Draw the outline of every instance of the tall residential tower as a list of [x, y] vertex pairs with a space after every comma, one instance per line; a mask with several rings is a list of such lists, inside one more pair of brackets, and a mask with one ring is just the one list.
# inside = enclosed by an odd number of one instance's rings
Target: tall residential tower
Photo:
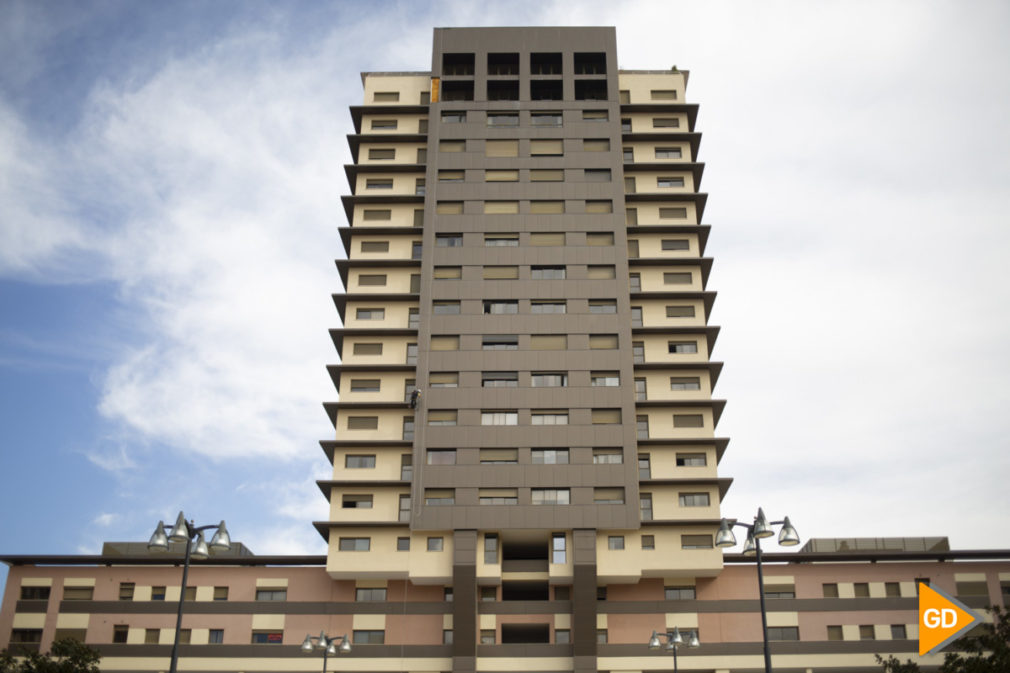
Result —
[[[347, 167], [352, 194], [344, 202], [350, 226], [340, 229], [347, 257], [336, 262], [347, 292], [333, 296], [344, 327], [332, 333], [342, 363], [329, 368], [341, 401], [327, 405], [337, 437], [322, 444], [334, 467], [333, 479], [319, 484], [332, 503], [329, 520], [316, 525], [329, 542], [329, 576], [387, 587], [389, 582], [430, 585], [452, 594], [453, 610], [442, 622], [453, 651], [453, 671], [515, 671], [512, 648], [482, 649], [482, 645], [521, 645], [526, 670], [549, 670], [553, 657], [573, 656], [573, 671], [597, 671], [597, 645], [638, 625], [634, 613], [616, 621], [597, 610], [598, 601], [633, 597], [653, 584], [693, 594], [695, 579], [717, 575], [723, 554], [713, 546], [721, 498], [730, 484], [715, 469], [727, 442], [714, 434], [723, 404], [710, 395], [721, 366], [708, 358], [719, 329], [706, 324], [715, 294], [705, 289], [712, 260], [703, 256], [709, 227], [701, 223], [706, 197], [699, 189], [703, 165], [697, 161], [696, 105], [685, 103], [687, 71], [618, 71], [614, 28], [435, 29], [431, 72], [364, 73], [365, 105], [351, 108], [356, 132], [349, 137], [354, 164]], [[690, 630], [698, 623], [671, 615], [667, 626]], [[375, 630], [386, 633], [389, 617], [375, 616]]]

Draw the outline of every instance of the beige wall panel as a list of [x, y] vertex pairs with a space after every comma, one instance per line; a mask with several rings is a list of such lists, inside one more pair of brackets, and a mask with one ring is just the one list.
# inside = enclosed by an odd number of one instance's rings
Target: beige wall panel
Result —
[[[629, 236], [629, 241], [638, 241], [638, 257], [643, 258], [695, 258], [699, 256], [699, 247], [697, 234], [656, 234], [637, 234]], [[689, 248], [678, 250], [662, 250], [662, 240], [672, 240], [674, 239], [687, 239]]]
[[[403, 235], [368, 235], [355, 233], [352, 237], [350, 258], [356, 260], [378, 259], [383, 260], [411, 260], [413, 242], [421, 242], [420, 230], [416, 238]], [[388, 242], [388, 251], [382, 252], [376, 252], [362, 251], [362, 242]], [[415, 273], [419, 271], [415, 269]]]
[[[646, 378], [647, 400], [706, 400], [711, 399], [711, 383], [709, 374], [707, 370], [697, 370], [691, 371], [678, 369], [665, 371], [648, 370], [637, 373], [636, 378]], [[700, 390], [672, 390], [670, 381], [671, 377], [683, 378], [688, 377], [698, 377]]]
[[847, 641], [852, 640], [860, 640], [859, 629], [859, 624], [842, 624], [843, 639]]
[[[382, 114], [362, 115], [361, 132], [364, 135], [372, 135], [407, 134], [424, 133], [420, 129], [421, 120], [428, 120], [428, 115], [406, 114]], [[398, 123], [396, 129], [388, 129], [384, 128], [372, 129], [372, 120], [387, 120], [395, 119]]]
[[[668, 408], [656, 409], [640, 409], [637, 415], [649, 415], [649, 435], [650, 439], [675, 438], [690, 438], [713, 437], [713, 421], [711, 409], [698, 408], [676, 407], [672, 406]], [[673, 414], [702, 414], [704, 427], [673, 427]]]
[[[680, 327], [684, 326], [705, 325], [705, 313], [703, 301], [697, 300], [647, 300], [635, 300], [634, 305], [642, 307], [643, 317], [643, 325], [647, 327], [668, 326]], [[689, 306], [693, 306], [695, 315], [691, 317], [668, 317], [666, 313], [666, 306]]]
[[664, 616], [666, 628], [669, 629], [676, 627], [683, 629], [694, 629], [699, 627], [698, 615], [693, 613], [668, 613]]
[[252, 617], [252, 630], [283, 630], [285, 621], [285, 614], [254, 614]]
[[[380, 480], [399, 480], [401, 476], [401, 466], [402, 456], [410, 453], [410, 449], [403, 447], [370, 447], [358, 449], [357, 448], [335, 450], [333, 480], [361, 480], [365, 481]], [[376, 468], [345, 468], [347, 455], [376, 455]], [[401, 435], [402, 433], [402, 419], [401, 422]]]
[[[704, 334], [700, 334], [652, 335], [635, 336], [633, 340], [642, 342], [645, 350], [645, 362], [650, 363], [667, 362], [676, 363], [699, 362], [707, 362], [709, 358], [707, 340]], [[681, 342], [695, 341], [697, 345], [697, 353], [669, 353], [670, 341]]]
[[[398, 520], [399, 512], [399, 495], [409, 495], [410, 490], [409, 486], [403, 487], [369, 486], [364, 484], [358, 487], [346, 486], [331, 489], [330, 520], [336, 522], [392, 522]], [[344, 494], [353, 495], [373, 495], [373, 503], [371, 508], [346, 508], [342, 506]]]
[[[374, 364], [405, 364], [407, 356], [407, 343], [417, 343], [417, 338], [413, 336], [407, 337], [377, 336], [359, 336], [349, 337], [344, 340], [344, 345], [342, 363], [347, 364], [365, 365]], [[355, 343], [382, 343], [382, 353], [375, 355], [353, 353]], [[342, 378], [351, 376], [349, 374], [343, 374]]]
[[[46, 613], [14, 613], [12, 624], [13, 628], [36, 629], [40, 629], [44, 627], [46, 619]], [[85, 626], [86, 626], [89, 615], [78, 615], [85, 618]]]
[[[650, 112], [648, 113], [621, 113], [621, 119], [631, 119], [631, 129], [633, 133], [659, 133], [663, 132], [680, 133], [690, 131], [688, 117], [685, 113], [671, 112]], [[679, 126], [673, 127], [655, 127], [653, 120], [655, 118], [675, 118], [679, 120]], [[649, 96], [648, 91], [644, 95]]]
[[601, 613], [597, 613], [596, 618], [597, 629], [608, 629], [608, 614]]
[[42, 587], [47, 586], [51, 587], [53, 584], [53, 578], [49, 577], [23, 577], [20, 583], [20, 586], [33, 587]]
[[266, 578], [256, 578], [256, 588], [287, 588], [289, 583], [288, 578], [282, 577], [270, 577]]
[[386, 628], [386, 615], [378, 614], [357, 614], [353, 616], [353, 628], [356, 630], [382, 630]]
[[451, 630], [453, 627], [453, 614], [446, 614], [442, 616], [442, 628], [445, 630]]
[[[680, 103], [684, 102], [684, 94], [686, 86], [684, 74], [678, 71], [671, 71], [667, 73], [636, 73], [622, 72], [618, 74], [619, 91], [628, 91], [631, 104], [641, 104], [663, 102]], [[651, 91], [656, 89], [667, 90], [671, 89], [677, 91], [676, 101], [654, 101], [651, 96]]]
[[571, 614], [564, 613], [554, 614], [554, 629], [569, 629], [571, 626]]
[[57, 615], [56, 628], [82, 629], [89, 626], [90, 614], [68, 613], [61, 613]]
[[916, 586], [914, 581], [900, 581], [900, 595], [903, 597], [912, 597], [916, 596]]
[[838, 582], [838, 590], [839, 598], [843, 599], [854, 598], [855, 596], [854, 586], [852, 582]]
[[869, 592], [871, 598], [882, 598], [886, 597], [885, 582], [869, 582]]
[[[339, 395], [342, 402], [403, 402], [405, 398], [405, 384], [408, 379], [414, 380], [416, 375], [411, 372], [356, 372], [342, 373]], [[352, 391], [352, 381], [362, 379], [379, 379], [379, 392]], [[385, 346], [382, 351], [385, 355]]]
[[[689, 171], [676, 168], [672, 170], [656, 171], [627, 171], [624, 177], [635, 177], [635, 193], [653, 193], [660, 194], [683, 193], [694, 193], [693, 174]], [[664, 113], [651, 113], [635, 115], [640, 123], [649, 125], [648, 129], [643, 128], [636, 132], [656, 133], [669, 131], [674, 132], [686, 132], [686, 115], [672, 115]], [[680, 116], [682, 128], [678, 129], [651, 129], [653, 117], [673, 117]], [[684, 179], [684, 186], [666, 187], [659, 187], [658, 181], [660, 177], [678, 177]], [[621, 116], [626, 119], [626, 114]], [[633, 130], [635, 121], [633, 118]], [[667, 146], [664, 141], [663, 146]]]
[[[351, 269], [348, 278], [348, 292], [365, 294], [370, 293], [378, 294], [395, 293], [408, 293], [410, 289], [410, 275], [420, 273], [419, 269], [412, 267], [397, 268], [393, 267], [376, 267], [374, 268], [359, 268]], [[386, 285], [361, 285], [359, 280], [362, 275], [386, 275]]]
[[[633, 202], [625, 204], [627, 208], [634, 208], [637, 212], [637, 223], [642, 226], [655, 225], [698, 225], [697, 210], [694, 202], [656, 202]], [[660, 207], [678, 207], [687, 209], [684, 218], [666, 218], [660, 217]], [[650, 155], [654, 150], [656, 143], [649, 145], [648, 151]], [[651, 161], [644, 156], [635, 161]], [[663, 160], [671, 161], [671, 165], [676, 165], [672, 162], [679, 160]]]
[[[341, 409], [337, 416], [337, 438], [347, 441], [364, 440], [400, 440], [403, 435], [403, 418], [406, 414], [401, 410], [391, 410], [385, 409], [367, 410], [357, 409], [351, 410]], [[354, 416], [377, 416], [378, 429], [356, 430], [347, 429], [348, 418]], [[363, 451], [357, 453], [369, 453], [369, 451]]]
[[196, 586], [196, 595], [195, 600], [200, 601], [213, 601], [214, 586]]
[[[641, 287], [644, 292], [657, 291], [663, 292], [670, 291], [682, 292], [703, 291], [702, 278], [700, 268], [696, 266], [639, 266], [641, 267], [631, 267], [633, 273], [639, 273], [641, 278]], [[664, 273], [691, 273], [692, 278], [690, 284], [665, 284], [664, 279]]]
[[[414, 583], [425, 584], [449, 581], [452, 575], [453, 540], [451, 531], [440, 533], [408, 533], [407, 529], [354, 528], [343, 531], [331, 530], [327, 570], [335, 579], [355, 579], [361, 577], [405, 577], [409, 576]], [[340, 537], [369, 537], [371, 541], [369, 552], [344, 552], [338, 551]], [[427, 551], [427, 537], [443, 537], [443, 551]], [[396, 552], [396, 537], [411, 537], [411, 550], [406, 552]]]
[[[380, 73], [368, 73], [364, 80], [364, 96], [363, 100], [366, 105], [415, 105], [420, 104], [422, 93], [430, 91], [431, 83], [431, 74], [416, 74], [396, 75]], [[399, 101], [376, 101], [374, 93], [379, 92], [389, 92], [394, 91], [399, 92]]]
[[[359, 203], [354, 206], [352, 224], [357, 229], [364, 229], [370, 226], [391, 227], [401, 227], [414, 228], [414, 211], [421, 208], [421, 204], [394, 204], [382, 205], [374, 204], [364, 205]], [[389, 220], [365, 220], [363, 212], [367, 209], [389, 209], [391, 212]]]
[[476, 662], [476, 670], [489, 672], [506, 671], [571, 671], [573, 667], [573, 659], [565, 657], [523, 657], [519, 659], [511, 657], [507, 658], [493, 657], [477, 657]]
[[[655, 520], [694, 519], [706, 519], [719, 518], [719, 496], [717, 488], [708, 485], [686, 486], [649, 485], [640, 487], [645, 492], [651, 492], [653, 496], [653, 511]], [[679, 505], [679, 493], [709, 493], [709, 506], [688, 507]]]
[[137, 585], [135, 587], [133, 601], [150, 601], [152, 593], [152, 586], [148, 585]]
[[[407, 328], [409, 322], [409, 309], [418, 307], [417, 302], [392, 302], [384, 301], [380, 302], [379, 301], [352, 301], [347, 303], [344, 326], [348, 328], [391, 329]], [[382, 320], [358, 320], [357, 315], [358, 308], [369, 309], [384, 308], [384, 316]]]
[[497, 629], [497, 616], [493, 614], [478, 614], [479, 624], [478, 628], [484, 630]]
[[767, 618], [768, 626], [776, 627], [791, 626], [799, 626], [799, 614], [796, 612], [767, 612]]
[[[376, 141], [361, 143], [358, 153], [358, 165], [365, 165], [417, 164], [417, 150], [426, 148], [425, 144], [406, 142], [386, 142]], [[369, 159], [369, 149], [395, 149], [394, 159]]]
[[63, 579], [63, 585], [66, 587], [94, 587], [96, 583], [96, 578], [92, 577], [68, 577]]
[[209, 633], [210, 629], [206, 628], [192, 628], [191, 633], [190, 644], [204, 645], [209, 643]]
[[983, 582], [987, 580], [986, 573], [955, 573], [954, 578], [956, 582]]
[[[716, 528], [686, 527], [669, 526], [665, 527], [649, 527], [636, 531], [614, 531], [614, 534], [622, 534], [625, 538], [625, 550], [607, 550], [607, 532], [600, 533], [597, 540], [597, 571], [600, 582], [628, 582], [640, 576], [653, 577], [678, 577], [713, 576], [722, 569], [722, 553], [720, 549], [686, 550], [681, 549], [681, 534], [715, 533]], [[641, 534], [654, 535], [655, 550], [641, 550]]]
[[180, 600], [181, 592], [180, 586], [176, 585], [175, 586], [167, 585], [165, 593], [165, 602], [170, 603], [176, 603]]

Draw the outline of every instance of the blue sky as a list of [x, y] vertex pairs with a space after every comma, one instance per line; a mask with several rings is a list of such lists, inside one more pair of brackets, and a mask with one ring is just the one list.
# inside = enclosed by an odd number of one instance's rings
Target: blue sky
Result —
[[713, 356], [727, 364], [715, 394], [730, 400], [718, 433], [733, 438], [720, 471], [736, 480], [723, 507], [727, 516], [748, 516], [761, 504], [773, 516], [789, 514], [803, 536], [949, 535], [955, 547], [1008, 547], [1008, 407], [1010, 296], [1005, 260], [1010, 249], [1010, 83], [1003, 71], [1010, 60], [1010, 7], [1000, 2], [630, 2], [396, 3], [242, 2], [7, 2], [0, 6], [0, 496], [2, 553], [97, 553], [103, 540], [145, 540], [158, 520], [182, 510], [202, 524], [226, 519], [234, 536], [259, 553], [323, 553], [323, 543], [308, 522], [326, 517], [326, 502], [313, 483], [328, 472], [318, 441], [332, 434], [320, 402], [336, 398], [323, 366], [337, 360], [325, 330], [339, 324], [328, 294], [341, 288], [331, 260], [338, 256], [350, 105], [360, 102], [360, 70], [426, 70], [434, 25], [616, 25], [621, 67], [690, 69], [688, 100], [698, 102], [714, 270], [709, 285], [720, 293], [712, 321], [724, 327]]

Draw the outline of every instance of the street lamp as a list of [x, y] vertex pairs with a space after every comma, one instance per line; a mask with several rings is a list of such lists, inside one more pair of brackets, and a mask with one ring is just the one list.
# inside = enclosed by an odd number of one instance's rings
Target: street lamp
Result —
[[[168, 551], [170, 542], [184, 542], [185, 546], [182, 581], [178, 606], [175, 632], [170, 665], [170, 673], [176, 673], [178, 661], [178, 650], [190, 559], [204, 560], [209, 556], [211, 551], [227, 551], [231, 548], [230, 537], [223, 519], [219, 524], [196, 527], [185, 519], [184, 514], [180, 511], [175, 524], [171, 531], [166, 533], [163, 520], [159, 522], [148, 543], [148, 550], [162, 552]], [[204, 530], [216, 529], [209, 546], [205, 539]]]
[[349, 653], [351, 650], [351, 644], [346, 635], [329, 637], [322, 630], [318, 636], [307, 635], [301, 646], [302, 653], [311, 653], [317, 650], [322, 650], [323, 654], [323, 673], [326, 673], [328, 656], [334, 656], [340, 653]]
[[772, 673], [767, 627], [767, 620], [763, 580], [762, 555], [760, 540], [775, 535], [772, 525], [782, 525], [778, 537], [778, 544], [782, 546], [796, 546], [800, 541], [798, 534], [787, 516], [782, 520], [769, 522], [760, 507], [753, 523], [749, 524], [723, 518], [715, 540], [716, 547], [731, 547], [737, 544], [736, 538], [732, 530], [732, 526], [740, 526], [747, 529], [747, 537], [743, 550], [744, 554], [756, 554], [762, 627], [764, 663], [766, 673]]
[[[649, 648], [653, 650], [662, 648], [668, 651], [672, 651], [674, 664], [673, 671], [677, 673], [678, 669], [678, 662], [677, 658], [678, 648], [683, 645], [689, 648], [696, 648], [700, 646], [697, 631], [691, 631], [686, 644], [677, 626], [671, 632], [661, 633], [654, 631], [649, 641]], [[664, 647], [663, 643], [664, 639], [666, 643]]]

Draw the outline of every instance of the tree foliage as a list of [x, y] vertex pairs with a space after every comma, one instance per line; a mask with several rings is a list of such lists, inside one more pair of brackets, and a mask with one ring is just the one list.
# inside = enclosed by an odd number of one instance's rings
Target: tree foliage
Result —
[[43, 654], [36, 652], [13, 653], [6, 650], [0, 653], [0, 673], [99, 673], [99, 663], [101, 656], [98, 652], [75, 639], [62, 639], [54, 642], [49, 653]]
[[[994, 622], [981, 625], [975, 635], [963, 638], [951, 645], [952, 650], [945, 653], [944, 662], [939, 669], [940, 673], [1010, 673], [1010, 614], [1004, 609], [997, 606], [989, 608]], [[903, 663], [893, 655], [885, 659], [877, 655], [877, 662], [882, 665], [884, 673], [920, 673], [919, 665], [910, 659]]]

